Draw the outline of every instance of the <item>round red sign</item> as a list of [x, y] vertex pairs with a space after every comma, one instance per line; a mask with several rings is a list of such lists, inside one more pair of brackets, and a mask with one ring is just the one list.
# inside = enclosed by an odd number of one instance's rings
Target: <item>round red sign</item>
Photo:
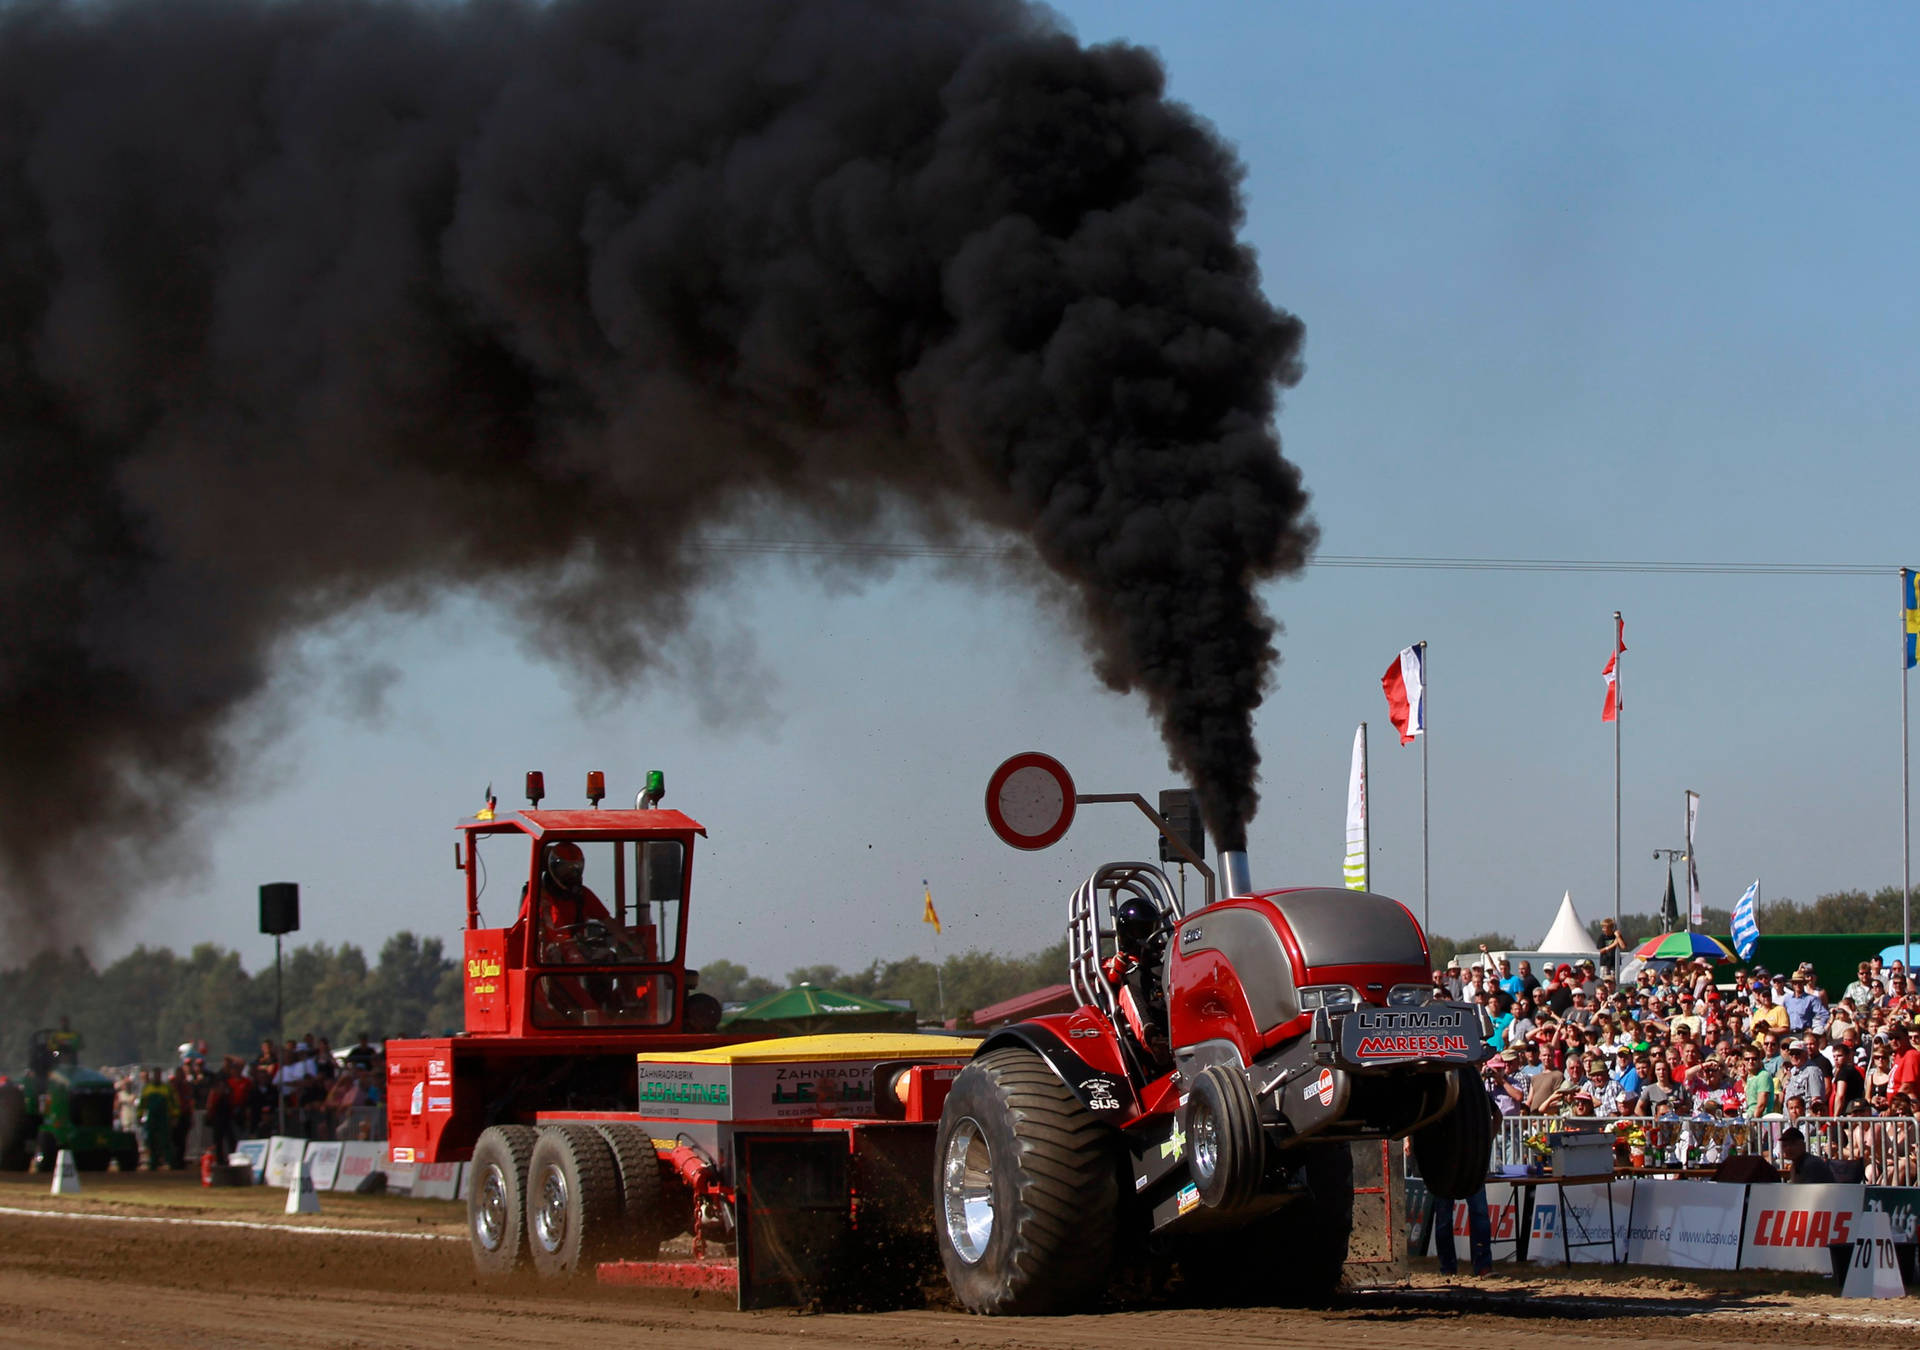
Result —
[[1056, 759], [1038, 752], [1024, 752], [1004, 761], [991, 776], [986, 793], [986, 812], [990, 826], [1007, 845], [1026, 850], [1044, 849], [1059, 841], [1071, 826], [1075, 812], [1075, 788], [1067, 771]]

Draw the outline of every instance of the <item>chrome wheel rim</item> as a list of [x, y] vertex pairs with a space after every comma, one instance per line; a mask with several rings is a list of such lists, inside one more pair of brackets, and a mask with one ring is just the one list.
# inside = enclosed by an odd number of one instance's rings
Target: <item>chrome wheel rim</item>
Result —
[[1214, 1115], [1203, 1102], [1195, 1101], [1190, 1116], [1189, 1132], [1191, 1136], [1189, 1143], [1192, 1153], [1191, 1169], [1196, 1181], [1203, 1184], [1213, 1176], [1219, 1164], [1219, 1135]]
[[537, 1203], [533, 1208], [533, 1225], [535, 1237], [543, 1250], [550, 1254], [558, 1253], [566, 1238], [568, 1221], [569, 1189], [565, 1175], [557, 1165], [548, 1165], [541, 1173]]
[[976, 1121], [969, 1117], [961, 1121], [948, 1141], [942, 1171], [944, 1229], [951, 1247], [969, 1265], [980, 1261], [992, 1239], [994, 1223], [991, 1151]]
[[475, 1236], [485, 1250], [492, 1252], [500, 1250], [506, 1237], [507, 1215], [507, 1183], [499, 1164], [488, 1164], [482, 1178], [479, 1200], [474, 1212], [473, 1223]]

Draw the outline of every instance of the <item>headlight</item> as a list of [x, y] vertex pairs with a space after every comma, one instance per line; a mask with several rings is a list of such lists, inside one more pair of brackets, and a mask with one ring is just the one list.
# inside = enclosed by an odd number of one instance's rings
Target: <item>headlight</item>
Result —
[[1358, 991], [1349, 985], [1329, 985], [1304, 988], [1299, 991], [1300, 1006], [1304, 1010], [1313, 1010], [1323, 1008], [1330, 1010], [1346, 1010], [1355, 1007], [1360, 1001]]
[[1426, 1005], [1432, 1001], [1435, 991], [1431, 985], [1409, 983], [1393, 986], [1388, 995], [1387, 1002], [1389, 1006], [1401, 1007]]

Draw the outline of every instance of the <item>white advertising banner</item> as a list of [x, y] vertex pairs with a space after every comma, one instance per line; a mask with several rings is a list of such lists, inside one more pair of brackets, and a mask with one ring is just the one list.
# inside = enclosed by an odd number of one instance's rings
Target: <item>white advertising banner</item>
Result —
[[262, 1182], [266, 1168], [270, 1140], [262, 1138], [241, 1140], [236, 1144], [235, 1153], [246, 1155], [252, 1167], [254, 1184], [258, 1185]]
[[[1538, 1187], [1530, 1243], [1530, 1259], [1544, 1263], [1566, 1263], [1569, 1239], [1574, 1244], [1570, 1254], [1573, 1263], [1612, 1263], [1627, 1222], [1631, 1182], [1617, 1182]], [[1565, 1196], [1565, 1213], [1561, 1209], [1561, 1196]]]
[[1625, 1250], [1627, 1264], [1697, 1269], [1732, 1270], [1737, 1265], [1745, 1187], [1708, 1181], [1658, 1180], [1641, 1182], [1635, 1185]]
[[412, 1182], [410, 1194], [415, 1198], [450, 1200], [455, 1198], [459, 1179], [459, 1164], [455, 1162], [417, 1164]]
[[268, 1151], [264, 1179], [266, 1184], [274, 1187], [285, 1188], [297, 1181], [299, 1164], [302, 1160], [307, 1141], [298, 1137], [272, 1136]]
[[318, 1191], [329, 1191], [333, 1189], [340, 1162], [343, 1145], [339, 1142], [323, 1141], [314, 1141], [307, 1144], [305, 1155], [314, 1188]]
[[333, 1188], [340, 1191], [351, 1192], [371, 1173], [385, 1170], [386, 1144], [375, 1141], [351, 1141], [342, 1145], [340, 1159]]
[[1765, 1268], [1830, 1274], [1832, 1268], [1827, 1248], [1830, 1244], [1851, 1242], [1854, 1219], [1863, 1210], [1865, 1187], [1858, 1185], [1803, 1185], [1781, 1183], [1750, 1186], [1740, 1262], [1742, 1268]]

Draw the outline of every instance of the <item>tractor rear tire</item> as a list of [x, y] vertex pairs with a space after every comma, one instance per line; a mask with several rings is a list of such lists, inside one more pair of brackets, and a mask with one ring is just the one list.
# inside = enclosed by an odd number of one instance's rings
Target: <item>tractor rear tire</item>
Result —
[[1414, 1132], [1412, 1139], [1414, 1157], [1427, 1190], [1439, 1200], [1463, 1200], [1474, 1194], [1486, 1184], [1494, 1138], [1494, 1113], [1488, 1094], [1476, 1067], [1456, 1067], [1450, 1070], [1459, 1082], [1458, 1100], [1454, 1110]]
[[621, 1195], [615, 1158], [605, 1139], [591, 1125], [568, 1125], [542, 1127], [529, 1162], [526, 1202], [528, 1250], [535, 1270], [545, 1279], [591, 1275], [600, 1261], [616, 1254], [622, 1223]]
[[1178, 1125], [1185, 1136], [1190, 1172], [1202, 1203], [1214, 1209], [1233, 1210], [1246, 1204], [1257, 1194], [1265, 1169], [1265, 1142], [1255, 1102], [1244, 1076], [1230, 1065], [1213, 1064], [1201, 1071], [1190, 1087], [1187, 1099], [1179, 1111]]
[[611, 1151], [618, 1180], [623, 1221], [618, 1240], [619, 1255], [628, 1259], [649, 1261], [656, 1259], [661, 1242], [674, 1234], [672, 1221], [666, 1211], [660, 1164], [650, 1136], [645, 1127], [627, 1124], [603, 1124], [595, 1127]]
[[1082, 1310], [1102, 1293], [1112, 1276], [1118, 1190], [1114, 1133], [1089, 1111], [1035, 1051], [1009, 1046], [977, 1057], [955, 1080], [943, 1110], [935, 1148], [935, 1232], [942, 1263], [956, 1299], [971, 1312], [992, 1315], [1060, 1314]]
[[476, 1143], [469, 1169], [467, 1191], [468, 1232], [476, 1272], [489, 1277], [506, 1276], [520, 1269], [527, 1259], [525, 1205], [528, 1167], [539, 1131], [524, 1125], [503, 1125], [486, 1128]]
[[0, 1084], [0, 1171], [21, 1172], [28, 1170], [31, 1160], [29, 1143], [33, 1128], [33, 1121], [27, 1109], [24, 1091], [16, 1084]]

